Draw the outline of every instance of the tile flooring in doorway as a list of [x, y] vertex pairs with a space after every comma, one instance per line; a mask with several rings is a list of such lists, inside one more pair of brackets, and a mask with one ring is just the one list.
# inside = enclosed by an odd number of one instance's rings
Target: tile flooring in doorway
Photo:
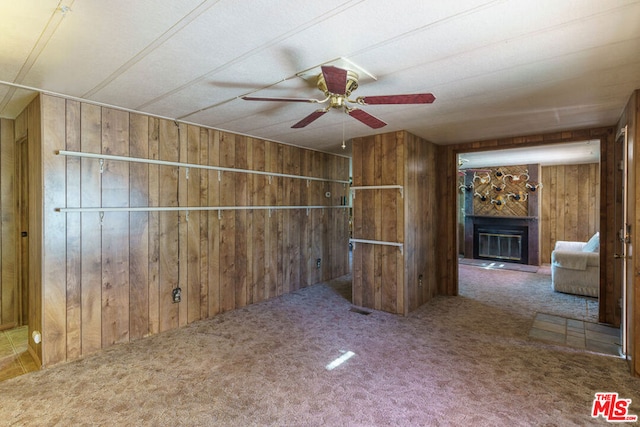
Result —
[[565, 345], [571, 347], [604, 354], [620, 356], [620, 329], [602, 324], [567, 318], [555, 315], [541, 313], [537, 313], [529, 333], [529, 338]]
[[39, 369], [32, 357], [27, 350], [28, 340], [28, 326], [23, 326], [8, 330], [0, 331], [0, 381], [15, 377]]

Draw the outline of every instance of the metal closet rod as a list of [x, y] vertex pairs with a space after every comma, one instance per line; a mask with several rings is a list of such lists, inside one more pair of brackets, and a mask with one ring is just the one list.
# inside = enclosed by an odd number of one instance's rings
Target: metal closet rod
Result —
[[57, 212], [62, 212], [66, 213], [71, 212], [144, 212], [167, 211], [213, 211], [236, 210], [268, 210], [286, 209], [290, 210], [297, 209], [324, 209], [349, 208], [349, 206], [337, 205], [339, 206], [215, 206], [174, 206], [170, 207], [162, 206], [132, 207], [79, 207], [57, 208], [53, 209]]
[[352, 238], [348, 240], [353, 243], [374, 244], [372, 245], [394, 246], [399, 248], [401, 254], [403, 254], [403, 243], [394, 242], [382, 241], [363, 239]]
[[402, 198], [404, 197], [404, 187], [401, 185], [378, 185], [376, 186], [353, 186], [350, 188], [352, 193], [353, 198], [355, 199], [355, 194], [356, 190], [373, 190], [394, 189], [398, 189]]
[[138, 163], [156, 164], [159, 165], [190, 168], [213, 170], [225, 172], [233, 172], [253, 174], [280, 177], [299, 179], [310, 181], [332, 182], [336, 183], [349, 184], [348, 180], [336, 180], [314, 177], [286, 174], [281, 173], [242, 169], [206, 165], [178, 162], [132, 157], [113, 155], [62, 150], [57, 150], [55, 153], [59, 155], [110, 160], [122, 161]]
[[376, 186], [353, 186], [352, 185], [351, 190], [366, 190], [385, 189], [403, 189], [403, 185], [378, 185]]

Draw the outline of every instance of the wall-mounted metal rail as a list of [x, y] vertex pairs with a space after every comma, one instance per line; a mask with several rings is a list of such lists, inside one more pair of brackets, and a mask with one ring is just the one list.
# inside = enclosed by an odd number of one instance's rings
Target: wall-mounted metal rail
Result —
[[262, 175], [272, 177], [279, 177], [305, 180], [310, 181], [315, 181], [339, 183], [346, 185], [349, 184], [349, 180], [339, 180], [315, 177], [288, 174], [273, 172], [244, 169], [216, 166], [189, 163], [169, 161], [153, 159], [103, 154], [62, 150], [58, 150], [55, 154], [60, 155], [84, 158], [94, 158], [102, 161], [109, 160], [160, 165], [187, 168], [213, 170], [221, 172], [248, 173], [249, 174]]
[[377, 245], [394, 246], [399, 248], [402, 255], [403, 251], [403, 243], [393, 242], [383, 241], [371, 240], [363, 239], [351, 238], [349, 241], [353, 243], [357, 243], [372, 244]]
[[308, 206], [304, 205], [294, 206], [264, 206], [259, 206], [168, 206], [126, 207], [79, 207], [57, 208], [54, 211], [63, 213], [78, 212], [145, 212], [168, 211], [203, 211], [248, 210], [275, 210], [282, 209], [286, 210], [301, 209], [322, 209], [349, 208], [349, 206]]
[[100, 214], [102, 220], [105, 212], [155, 212], [186, 211], [188, 221], [188, 213], [192, 211], [218, 211], [218, 219], [222, 219], [222, 211], [253, 210], [268, 210], [270, 218], [272, 210], [305, 210], [308, 216], [311, 209], [345, 209], [350, 207], [341, 205], [337, 206], [301, 206], [297, 206], [181, 206], [157, 206], [135, 207], [75, 207], [55, 208], [54, 211], [62, 213], [88, 213], [95, 212]]
[[405, 188], [401, 185], [380, 185], [378, 186], [353, 186], [350, 188], [352, 192], [352, 197], [355, 198], [355, 191], [358, 190], [377, 190], [394, 189], [398, 189], [400, 192], [402, 198], [403, 196], [403, 188]]

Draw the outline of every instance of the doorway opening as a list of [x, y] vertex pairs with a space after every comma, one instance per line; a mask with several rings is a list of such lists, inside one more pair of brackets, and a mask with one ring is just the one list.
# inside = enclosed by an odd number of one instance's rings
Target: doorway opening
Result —
[[29, 351], [30, 296], [29, 277], [29, 180], [28, 137], [26, 135], [16, 141], [14, 147], [14, 162], [13, 174], [14, 178], [13, 199], [15, 247], [14, 257], [15, 261], [15, 274], [13, 294], [15, 298], [15, 309], [14, 320], [7, 330], [0, 330], [0, 375], [0, 381], [12, 378], [39, 369], [38, 365]]
[[[462, 293], [467, 280], [474, 275], [464, 269], [481, 267], [486, 269], [532, 273], [543, 276], [538, 281], [543, 288], [548, 305], [535, 303], [541, 313], [540, 324], [547, 324], [550, 318], [575, 318], [587, 326], [581, 326], [581, 341], [588, 344], [589, 337], [602, 332], [600, 329], [611, 325], [598, 325], [600, 307], [598, 298], [579, 295], [559, 294], [551, 289], [551, 256], [556, 240], [586, 241], [600, 230], [600, 139], [574, 142], [556, 143], [551, 145], [458, 153], [458, 248], [458, 288]], [[534, 234], [539, 250], [539, 261], [527, 266], [513, 260], [514, 236], [493, 237], [494, 233], [485, 241], [479, 240], [475, 222], [489, 220], [501, 223], [518, 218], [530, 224], [532, 220], [539, 224], [539, 233]], [[504, 208], [525, 201], [534, 191], [539, 201], [538, 209], [524, 214]], [[510, 168], [521, 169], [539, 164], [539, 176], [531, 181], [529, 170], [523, 170], [515, 177], [508, 172]], [[500, 281], [517, 279], [517, 274], [500, 276], [501, 271], [496, 271], [491, 280]], [[620, 340], [607, 337], [607, 353], [612, 354]], [[565, 334], [563, 343], [568, 342], [567, 329], [577, 323], [564, 321]], [[523, 192], [510, 184], [528, 180]], [[486, 258], [487, 247], [493, 259]], [[474, 203], [482, 207], [474, 211]], [[596, 332], [592, 332], [591, 325], [595, 325]], [[561, 327], [554, 324], [552, 330]]]

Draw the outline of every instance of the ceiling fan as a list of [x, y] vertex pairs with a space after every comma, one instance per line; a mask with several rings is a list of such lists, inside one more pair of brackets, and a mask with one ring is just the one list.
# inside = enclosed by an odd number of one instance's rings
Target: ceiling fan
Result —
[[382, 128], [386, 123], [361, 109], [357, 107], [351, 107], [347, 104], [367, 105], [386, 104], [429, 104], [435, 101], [435, 96], [430, 93], [397, 95], [367, 96], [358, 97], [354, 100], [348, 99], [352, 92], [358, 88], [358, 74], [352, 71], [332, 66], [321, 66], [322, 73], [317, 76], [317, 87], [324, 93], [325, 98], [321, 100], [315, 99], [295, 98], [260, 97], [245, 96], [241, 98], [249, 101], [271, 101], [317, 103], [329, 103], [326, 107], [315, 111], [292, 126], [292, 128], [303, 128], [319, 118], [333, 108], [342, 108], [345, 113], [374, 129]]

